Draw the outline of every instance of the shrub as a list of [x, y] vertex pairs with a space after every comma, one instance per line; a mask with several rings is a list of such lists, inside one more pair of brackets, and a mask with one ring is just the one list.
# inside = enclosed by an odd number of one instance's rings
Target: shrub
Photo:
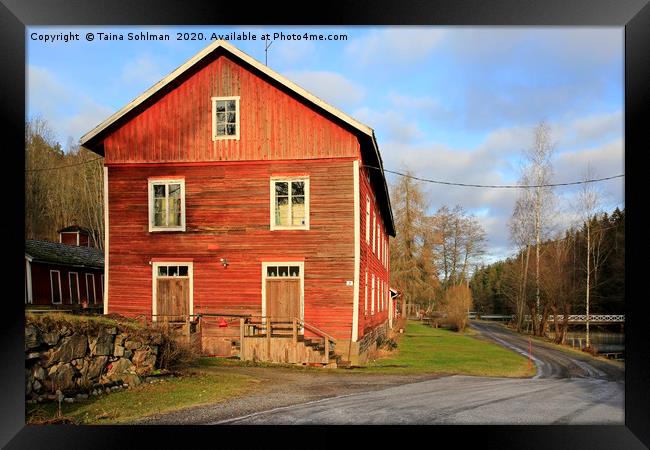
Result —
[[157, 367], [161, 369], [175, 370], [185, 368], [200, 357], [200, 353], [196, 347], [189, 343], [185, 342], [186, 338], [177, 333], [176, 331], [167, 327], [159, 328], [161, 335], [161, 343], [159, 347], [157, 362]]
[[465, 285], [455, 285], [447, 288], [444, 293], [442, 305], [442, 309], [447, 316], [445, 320], [446, 326], [455, 331], [463, 331], [467, 324], [467, 313], [472, 305], [472, 296], [470, 288]]

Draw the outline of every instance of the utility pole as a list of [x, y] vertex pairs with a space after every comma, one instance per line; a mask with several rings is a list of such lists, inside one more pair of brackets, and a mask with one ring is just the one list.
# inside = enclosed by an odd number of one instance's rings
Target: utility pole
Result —
[[587, 218], [587, 261], [586, 300], [586, 348], [589, 349], [590, 345], [590, 312], [589, 308], [590, 292], [590, 222], [591, 218]]

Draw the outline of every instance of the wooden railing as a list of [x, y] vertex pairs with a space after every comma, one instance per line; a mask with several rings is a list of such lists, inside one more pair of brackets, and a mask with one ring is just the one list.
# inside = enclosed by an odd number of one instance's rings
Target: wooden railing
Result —
[[298, 341], [299, 331], [307, 329], [324, 340], [324, 355], [323, 362], [328, 364], [331, 345], [336, 344], [336, 339], [332, 336], [316, 327], [298, 318], [292, 317], [249, 316], [248, 318], [240, 318], [240, 359], [244, 359], [243, 351], [244, 347], [243, 343], [246, 337], [262, 337], [266, 338], [267, 348], [267, 354], [270, 354], [271, 340], [275, 329], [275, 337], [291, 337], [292, 344], [296, 345]]

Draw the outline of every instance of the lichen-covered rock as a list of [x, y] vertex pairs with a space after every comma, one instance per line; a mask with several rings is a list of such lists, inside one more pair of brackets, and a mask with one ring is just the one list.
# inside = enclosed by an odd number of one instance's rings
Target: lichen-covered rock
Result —
[[51, 331], [42, 334], [42, 338], [45, 343], [51, 346], [55, 346], [59, 341], [60, 337], [60, 335], [58, 331]]
[[120, 334], [116, 335], [114, 343], [117, 345], [123, 346], [123, 344], [127, 336], [126, 334]]
[[96, 356], [104, 356], [113, 354], [114, 346], [113, 342], [114, 340], [114, 335], [108, 333], [104, 330], [101, 330], [97, 338], [89, 338], [89, 346], [91, 351], [91, 355]]
[[153, 352], [149, 347], [144, 347], [143, 349], [137, 350], [134, 353], [132, 360], [133, 363], [136, 367], [136, 373], [139, 375], [143, 375], [151, 373], [154, 369], [156, 361], [156, 356]]
[[37, 359], [41, 357], [41, 353], [39, 352], [27, 352], [25, 358], [26, 360], [30, 360]]
[[63, 391], [71, 389], [75, 387], [75, 383], [74, 379], [76, 372], [74, 368], [70, 364], [64, 363], [60, 363], [51, 367], [49, 373], [49, 380], [46, 380], [46, 385], [49, 390], [57, 389]]
[[135, 365], [129, 360], [125, 358], [121, 358], [110, 364], [105, 378], [110, 382], [115, 382], [120, 380], [129, 384], [130, 385], [138, 384], [140, 380], [137, 374]]
[[142, 343], [138, 341], [128, 340], [124, 343], [124, 347], [129, 350], [134, 350], [139, 349], [142, 345]]
[[95, 379], [99, 377], [103, 370], [108, 360], [108, 356], [97, 356], [90, 361], [88, 367], [87, 376], [91, 379]]
[[26, 350], [38, 347], [42, 344], [42, 339], [40, 331], [37, 327], [29, 323], [25, 328], [25, 350]]
[[45, 371], [39, 364], [35, 364], [31, 369], [31, 375], [34, 379], [42, 381], [44, 380], [46, 375]]
[[54, 348], [49, 355], [46, 364], [48, 367], [61, 362], [66, 363], [78, 358], [83, 358], [85, 355], [88, 347], [86, 337], [78, 334], [76, 334], [71, 336], [64, 338], [58, 346]]
[[113, 355], [117, 357], [121, 357], [124, 356], [125, 349], [123, 346], [115, 344], [114, 349]]

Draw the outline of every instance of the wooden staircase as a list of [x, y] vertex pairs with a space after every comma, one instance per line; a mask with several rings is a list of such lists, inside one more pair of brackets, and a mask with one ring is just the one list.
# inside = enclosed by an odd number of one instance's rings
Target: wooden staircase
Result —
[[[241, 319], [241, 328], [240, 339], [242, 343], [240, 354], [241, 360], [251, 360], [319, 366], [333, 368], [349, 365], [343, 358], [335, 352], [336, 339], [319, 329], [297, 318], [283, 318], [257, 317], [246, 320]], [[309, 330], [315, 337], [304, 338], [304, 330]]]
[[[344, 358], [341, 355], [336, 353], [335, 345], [331, 345], [329, 349], [329, 353], [328, 358], [329, 363], [325, 364], [326, 363], [321, 364], [324, 366], [326, 365], [331, 368], [342, 367], [350, 367], [350, 362], [342, 359]], [[325, 342], [324, 338], [304, 338], [300, 339], [299, 337], [299, 341], [302, 340], [305, 346], [309, 347], [324, 357], [325, 355]]]

